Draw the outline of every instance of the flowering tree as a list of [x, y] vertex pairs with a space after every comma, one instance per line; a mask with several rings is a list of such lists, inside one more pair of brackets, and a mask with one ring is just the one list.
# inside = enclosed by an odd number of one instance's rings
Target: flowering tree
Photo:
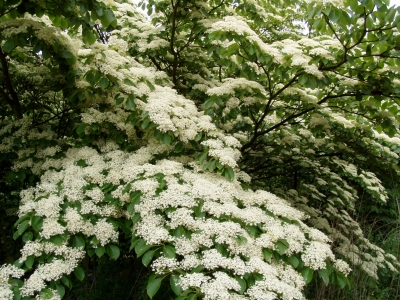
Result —
[[318, 276], [327, 284], [347, 285], [350, 266], [358, 266], [375, 280], [380, 269], [396, 270], [399, 266], [396, 258], [370, 242], [355, 217], [362, 211], [361, 200], [367, 207], [380, 206], [392, 200], [387, 191], [389, 178], [399, 179], [398, 156], [400, 152], [399, 77], [400, 13], [385, 0], [365, 1], [275, 1], [273, 5], [263, 0], [243, 1], [152, 0], [139, 3], [146, 16], [128, 1], [0, 1], [1, 121], [1, 156], [3, 195], [2, 212], [12, 216], [14, 206], [18, 206], [18, 218], [13, 228], [0, 224], [2, 253], [7, 254], [8, 231], [14, 230], [13, 239], [24, 243], [15, 263], [0, 266], [0, 299], [60, 299], [71, 285], [72, 273], [81, 281], [86, 276], [81, 264], [85, 256], [119, 258], [122, 254], [133, 254], [152, 270], [146, 292], [151, 299], [167, 279], [177, 299], [302, 299], [304, 287]]

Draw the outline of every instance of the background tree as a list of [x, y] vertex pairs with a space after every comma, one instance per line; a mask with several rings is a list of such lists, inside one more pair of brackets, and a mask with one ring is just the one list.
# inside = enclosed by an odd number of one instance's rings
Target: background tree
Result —
[[[170, 292], [160, 296], [182, 299], [264, 299], [337, 298], [341, 291], [324, 286], [331, 283], [343, 288], [364, 273], [375, 284], [381, 275], [399, 267], [396, 257], [374, 244], [364, 233], [375, 223], [380, 227], [398, 222], [397, 182], [399, 178], [398, 155], [400, 151], [399, 116], [399, 12], [386, 1], [303, 2], [229, 1], [146, 1], [139, 4], [148, 13], [146, 18], [132, 4], [121, 1], [4, 1], [0, 2], [1, 76], [1, 130], [2, 198], [1, 249], [5, 264], [0, 269], [0, 295], [6, 299], [73, 297], [71, 275], [82, 281], [87, 274], [96, 280], [96, 269], [106, 253], [112, 260], [133, 254], [148, 268], [147, 294], [151, 299], [163, 283], [169, 282]], [[17, 250], [20, 238], [24, 242], [20, 255]], [[19, 220], [13, 216], [17, 207]], [[353, 268], [352, 277], [345, 277]]]

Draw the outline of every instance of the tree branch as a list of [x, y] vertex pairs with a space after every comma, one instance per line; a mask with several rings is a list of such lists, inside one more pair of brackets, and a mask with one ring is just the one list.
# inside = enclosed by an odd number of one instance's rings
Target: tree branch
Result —
[[251, 146], [257, 139], [261, 134], [258, 130], [260, 126], [268, 114], [269, 112], [269, 106], [276, 97], [280, 94], [288, 87], [297, 80], [297, 79], [302, 73], [302, 72], [298, 74], [297, 74], [287, 83], [280, 89], [274, 94], [272, 95], [271, 96], [265, 109], [263, 114], [260, 119], [256, 122], [255, 121], [254, 133], [252, 139], [246, 144], [242, 146], [241, 151], [243, 151]]
[[177, 0], [176, 4], [174, 6], [173, 0], [171, 0], [171, 4], [173, 9], [172, 18], [171, 38], [170, 43], [170, 50], [174, 57], [173, 61], [172, 80], [175, 87], [177, 87], [177, 77], [178, 57], [178, 53], [174, 48], [174, 41], [177, 27], [176, 22], [176, 17], [177, 11], [180, 1], [181, 0]]
[[[12, 85], [9, 72], [8, 65], [6, 58], [6, 56], [3, 52], [1, 48], [0, 49], [0, 60], [3, 73], [5, 78], [4, 82], [9, 94], [10, 94], [11, 98], [9, 97], [5, 97], [5, 99], [9, 104], [11, 107], [13, 111], [15, 116], [19, 119], [23, 118], [21, 106], [17, 95]], [[10, 102], [7, 101], [7, 98], [8, 98]], [[4, 90], [3, 92], [6, 94]]]

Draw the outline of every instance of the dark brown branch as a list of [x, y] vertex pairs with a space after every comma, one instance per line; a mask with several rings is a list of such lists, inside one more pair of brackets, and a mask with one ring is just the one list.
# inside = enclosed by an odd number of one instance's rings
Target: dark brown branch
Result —
[[2, 71], [4, 75], [4, 82], [9, 94], [10, 94], [10, 97], [6, 97], [5, 99], [8, 103], [7, 98], [8, 98], [10, 102], [9, 103], [13, 111], [15, 116], [20, 120], [23, 116], [21, 106], [17, 95], [12, 85], [9, 72], [8, 65], [5, 54], [3, 52], [1, 48], [0, 49], [0, 59], [1, 63]]
[[170, 50], [174, 57], [173, 61], [172, 80], [175, 87], [177, 87], [177, 77], [178, 57], [179, 55], [177, 51], [175, 51], [174, 46], [174, 41], [177, 27], [176, 20], [177, 11], [180, 1], [181, 0], [177, 0], [176, 5], [174, 5], [173, 0], [171, 0], [171, 4], [173, 9], [172, 18], [171, 38], [170, 41]]
[[334, 153], [324, 154], [315, 155], [314, 157], [316, 158], [325, 157], [334, 157], [336, 156], [341, 158], [343, 155], [343, 153], [337, 152]]
[[297, 79], [302, 73], [302, 72], [298, 74], [297, 74], [287, 83], [273, 95], [272, 94], [270, 98], [262, 116], [261, 117], [255, 124], [253, 137], [252, 138], [249, 142], [242, 146], [241, 150], [242, 152], [253, 144], [261, 134], [258, 131], [262, 123], [268, 114], [269, 113], [269, 109], [268, 104], [271, 104], [274, 99], [279, 95], [288, 87], [297, 80]]
[[330, 71], [338, 68], [347, 62], [347, 55], [349, 51], [361, 43], [366, 35], [367, 34], [366, 19], [369, 14], [365, 14], [363, 26], [363, 31], [360, 37], [352, 46], [348, 47], [342, 43], [342, 42], [337, 35], [336, 32], [330, 22], [328, 17], [325, 13], [324, 15], [325, 19], [328, 25], [333, 32], [335, 36], [339, 41], [343, 47], [344, 48], [344, 52], [342, 60], [336, 64], [328, 67], [324, 67], [323, 65], [318, 69], [321, 71]]
[[221, 3], [215, 7], [211, 9], [208, 13], [209, 14], [211, 14], [212, 11], [217, 9], [226, 3], [224, 2], [226, 1], [221, 1]]
[[150, 55], [148, 56], [153, 63], [157, 68], [159, 71], [162, 71], [161, 65], [156, 61], [154, 57], [151, 57]]
[[[310, 108], [293, 115], [290, 116], [280, 122], [269, 128], [263, 131], [259, 132], [259, 135], [262, 135], [274, 130], [279, 127], [283, 125], [289, 121], [305, 114], [315, 109], [317, 106]], [[343, 95], [339, 95], [331, 96], [329, 95], [325, 97], [318, 102], [316, 103], [319, 105], [324, 103], [330, 99], [339, 98], [349, 96], [355, 96], [355, 94], [341, 94]]]
[[306, 114], [315, 109], [320, 105], [324, 103], [330, 99], [339, 98], [349, 96], [355, 96], [354, 92], [349, 94], [344, 94], [331, 96], [330, 94], [323, 98], [318, 102], [316, 103], [317, 105], [311, 108], [302, 111], [296, 114], [294, 114], [290, 116], [278, 123], [273, 126], [272, 126], [265, 130], [257, 132], [258, 129], [260, 124], [255, 124], [258, 125], [254, 132], [255, 132], [252, 138], [249, 142], [242, 146], [241, 151], [242, 152], [249, 148], [254, 144], [258, 137], [263, 135], [276, 129], [284, 125], [290, 121], [296, 118]]
[[4, 90], [4, 89], [0, 87], [0, 95], [9, 106], [12, 107], [12, 100], [7, 94]]

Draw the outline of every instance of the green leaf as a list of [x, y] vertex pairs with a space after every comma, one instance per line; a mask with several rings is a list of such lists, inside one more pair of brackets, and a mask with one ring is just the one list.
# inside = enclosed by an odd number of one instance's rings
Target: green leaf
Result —
[[225, 178], [227, 178], [229, 180], [233, 180], [235, 178], [235, 174], [232, 168], [231, 167], [227, 167], [224, 172]]
[[139, 204], [141, 195], [142, 195], [142, 192], [140, 191], [135, 191], [130, 193], [129, 197], [132, 202], [132, 203], [136, 204]]
[[104, 89], [106, 89], [109, 85], [109, 80], [105, 77], [103, 77], [101, 78], [99, 83], [101, 88]]
[[191, 270], [191, 273], [198, 273], [200, 272], [205, 268], [204, 265], [200, 265]]
[[147, 245], [144, 239], [140, 239], [136, 246], [135, 247], [135, 251], [137, 255], [137, 257], [139, 257], [145, 253], [148, 250], [154, 246], [152, 245]]
[[94, 10], [92, 10], [91, 13], [91, 18], [93, 21], [97, 20], [99, 16], [98, 16], [96, 11]]
[[175, 237], [180, 237], [184, 235], [185, 233], [185, 229], [181, 226], [178, 227], [174, 230], [172, 235]]
[[131, 183], [128, 183], [124, 188], [122, 191], [122, 195], [123, 195], [131, 190]]
[[119, 104], [123, 103], [124, 100], [126, 100], [122, 97], [117, 97], [116, 100], [116, 105], [121, 105]]
[[83, 281], [83, 280], [85, 277], [85, 272], [82, 267], [78, 266], [79, 267], [75, 268], [74, 273], [77, 279], [81, 281]]
[[138, 239], [136, 235], [132, 235], [131, 240], [131, 244], [129, 250], [130, 253], [134, 247], [139, 243], [140, 239]]
[[24, 262], [22, 262], [18, 259], [14, 261], [13, 265], [18, 268], [22, 268], [22, 267], [24, 264]]
[[201, 218], [205, 217], [206, 213], [207, 212], [202, 211], [202, 205], [199, 205], [194, 208], [195, 216], [199, 218]]
[[368, 44], [366, 50], [366, 55], [371, 55], [372, 53], [372, 45], [370, 44]]
[[148, 251], [143, 255], [142, 260], [143, 265], [145, 265], [147, 267], [149, 263], [150, 263], [154, 256], [155, 252], [155, 250], [152, 250]]
[[232, 43], [231, 45], [226, 48], [227, 54], [228, 55], [230, 56], [234, 54], [239, 48], [239, 44], [235, 43]]
[[13, 235], [13, 239], [15, 240], [25, 232], [25, 231], [29, 226], [29, 220], [26, 220], [24, 221], [19, 225], [17, 230]]
[[170, 145], [172, 141], [172, 137], [167, 133], [164, 133], [162, 136], [162, 142], [166, 145]]
[[303, 269], [301, 273], [306, 284], [310, 283], [313, 277], [313, 270], [311, 268], [307, 267]]
[[269, 261], [272, 256], [272, 251], [269, 249], [265, 248], [264, 247], [262, 251], [263, 253], [264, 259], [267, 261]]
[[235, 278], [238, 282], [241, 288], [239, 292], [239, 294], [243, 295], [246, 290], [247, 287], [246, 280], [238, 276], [235, 277]]
[[126, 84], [132, 86], [134, 86], [134, 84], [130, 79], [126, 78], [124, 80], [125, 85]]
[[340, 11], [335, 9], [333, 10], [331, 10], [329, 14], [329, 19], [334, 22], [337, 22], [340, 18]]
[[96, 238], [98, 237], [94, 236], [90, 239], [90, 243], [96, 246], [101, 242]]
[[60, 295], [60, 299], [61, 297], [62, 299], [65, 294], [65, 290], [64, 286], [63, 286], [60, 284], [56, 284], [56, 288], [58, 292], [58, 294]]
[[112, 244], [108, 244], [107, 246], [106, 244], [106, 251], [110, 258], [114, 259], [115, 261], [120, 255], [120, 250], [118, 246]]
[[309, 77], [306, 83], [306, 87], [311, 89], [315, 89], [318, 85], [318, 84], [315, 78], [311, 77]]
[[141, 126], [141, 127], [144, 131], [148, 126], [150, 122], [150, 119], [149, 118], [145, 118], [142, 123]]
[[12, 51], [15, 47], [14, 42], [14, 40], [10, 39], [9, 40], [5, 40], [7, 41], [3, 44], [2, 48], [4, 52], [8, 53]]
[[212, 99], [208, 99], [210, 100], [207, 100], [204, 104], [205, 109], [208, 109], [212, 107], [214, 103], [214, 100]]
[[376, 129], [378, 133], [382, 133], [383, 131], [383, 129], [381, 125], [379, 123], [376, 127]]
[[89, 30], [84, 36], [84, 42], [86, 42], [91, 45], [95, 43], [97, 39], [97, 35], [91, 30]]
[[105, 252], [105, 248], [102, 246], [98, 246], [95, 250], [95, 255], [96, 253], [97, 257], [101, 258], [104, 254]]
[[276, 251], [281, 255], [283, 255], [288, 248], [289, 247], [282, 242], [283, 241], [278, 241], [275, 246], [276, 246]]
[[97, 7], [96, 9], [96, 13], [98, 16], [102, 16], [104, 12], [102, 8], [103, 7]]
[[133, 214], [135, 211], [135, 205], [134, 203], [130, 203], [127, 208], [127, 210], [129, 214]]
[[179, 142], [175, 145], [174, 150], [177, 154], [178, 153], [182, 152], [182, 151], [184, 147], [184, 146], [183, 142]]
[[95, 254], [95, 249], [87, 249], [86, 251], [89, 257], [92, 258]]
[[22, 171], [18, 171], [18, 179], [22, 182], [24, 181], [26, 177], [26, 173], [25, 172], [21, 170]]
[[180, 285], [178, 284], [179, 280], [179, 276], [177, 275], [172, 275], [170, 278], [170, 285], [173, 292], [178, 296], [182, 293], [182, 289]]
[[72, 288], [72, 283], [69, 277], [68, 277], [64, 275], [61, 278], [61, 282], [70, 289]]
[[85, 129], [87, 126], [87, 124], [83, 123], [82, 123], [77, 127], [76, 131], [78, 135], [82, 135], [80, 134], [84, 133]]
[[166, 257], [170, 258], [174, 258], [176, 257], [175, 248], [172, 246], [166, 245], [164, 246], [163, 247], [163, 252]]
[[208, 152], [208, 149], [207, 149], [204, 151], [196, 158], [198, 162], [202, 164], [207, 156]]
[[125, 141], [125, 139], [122, 135], [118, 134], [117, 133], [116, 139], [116, 143], [119, 144], [123, 144]]
[[344, 274], [340, 273], [336, 273], [336, 277], [339, 287], [342, 288], [346, 287], [348, 284], [348, 279]]
[[160, 277], [150, 276], [147, 287], [147, 292], [148, 296], [152, 299], [154, 296], [158, 291], [161, 285], [162, 279], [164, 279]]
[[322, 278], [326, 286], [329, 284], [329, 274], [328, 270], [324, 269], [319, 269], [321, 270], [318, 270], [319, 277]]
[[[22, 223], [23, 221], [28, 220], [30, 219], [30, 215], [25, 215], [23, 216], [17, 220], [14, 224], [14, 227], [17, 227], [17, 225]], [[15, 194], [18, 195], [18, 194], [19, 193]]]
[[21, 279], [10, 278], [8, 281], [8, 283], [12, 285], [13, 287], [17, 287], [20, 288], [24, 285], [24, 281], [20, 280]]
[[236, 240], [239, 244], [240, 245], [245, 244], [247, 242], [247, 238], [246, 238], [243, 236], [238, 236], [237, 235]]
[[23, 242], [31, 241], [33, 238], [33, 233], [29, 231], [30, 232], [25, 232], [22, 237]]
[[86, 242], [84, 238], [82, 236], [78, 235], [77, 235], [73, 237], [73, 242], [72, 240], [73, 247], [77, 248], [80, 247], [85, 247]]
[[130, 97], [129, 95], [126, 101], [126, 104], [127, 108], [132, 109], [136, 107], [136, 105], [134, 101], [134, 97], [130, 95]]
[[115, 17], [113, 11], [109, 9], [107, 9], [102, 16], [99, 16], [99, 18], [101, 21], [103, 27], [106, 28], [115, 20]]
[[77, 166], [84, 167], [88, 166], [87, 165], [85, 160], [81, 159], [77, 161]]
[[251, 237], [256, 237], [259, 232], [259, 230], [257, 226], [255, 226], [249, 225], [245, 227], [246, 230]]
[[61, 18], [61, 22], [60, 26], [61, 24], [61, 29], [65, 30], [69, 27], [69, 23], [68, 23], [67, 19], [63, 18]]
[[195, 294], [190, 294], [187, 299], [188, 300], [196, 300], [197, 299], [197, 295]]
[[291, 256], [290, 258], [289, 256], [289, 261], [291, 265], [295, 268], [297, 268], [300, 262], [298, 258], [295, 256]]
[[52, 290], [48, 288], [46, 288], [42, 290], [39, 294], [41, 298], [45, 299], [49, 299], [53, 298], [54, 294]]
[[62, 236], [60, 235], [55, 235], [57, 236], [52, 236], [50, 239], [50, 241], [54, 244], [58, 246], [61, 246], [64, 240]]
[[141, 219], [141, 217], [140, 213], [136, 213], [132, 219], [132, 223], [135, 224]]
[[148, 80], [146, 80], [146, 83], [152, 92], [153, 91], [155, 90], [155, 86]]
[[28, 267], [28, 269], [31, 269], [32, 265], [33, 267], [34, 261], [34, 257], [35, 256], [31, 255], [29, 256], [28, 256], [24, 263], [25, 263], [26, 267]]
[[305, 85], [307, 83], [308, 77], [307, 75], [303, 74], [304, 75], [300, 75], [298, 79], [298, 81], [301, 85]]

